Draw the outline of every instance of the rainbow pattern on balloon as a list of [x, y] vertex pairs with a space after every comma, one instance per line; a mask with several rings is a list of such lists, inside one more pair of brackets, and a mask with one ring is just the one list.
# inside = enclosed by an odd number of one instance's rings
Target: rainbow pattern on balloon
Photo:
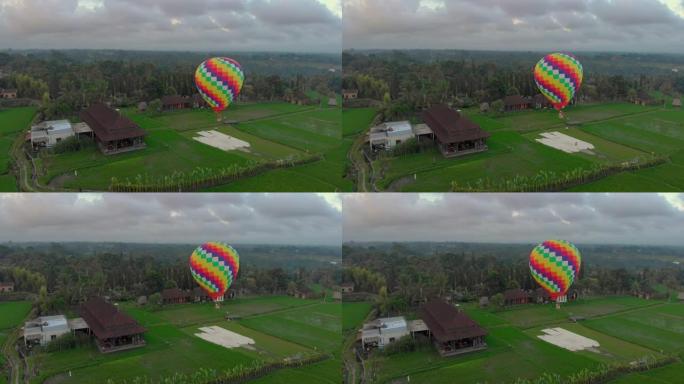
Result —
[[239, 271], [239, 256], [236, 250], [230, 246], [226, 244], [215, 242], [210, 242], [202, 245], [195, 249], [191, 255], [189, 261], [191, 273], [193, 277], [200, 287], [214, 300], [219, 300], [225, 293], [236, 279]]
[[236, 100], [242, 89], [245, 76], [239, 63], [233, 59], [222, 57], [218, 57], [209, 59], [200, 64], [195, 73], [195, 84], [200, 94], [213, 110], [218, 113], [226, 109]]
[[537, 246], [533, 249], [529, 257], [529, 265], [531, 273], [534, 279], [543, 289], [547, 291], [553, 300], [565, 295], [575, 279], [579, 274], [581, 266], [581, 255], [578, 249], [572, 243], [562, 240], [548, 240]]
[[552, 53], [541, 59], [536, 65], [534, 71], [534, 78], [537, 85], [542, 94], [550, 101], [554, 108], [560, 111], [568, 105], [579, 90], [583, 80], [583, 68], [580, 62], [573, 55], [566, 53]]

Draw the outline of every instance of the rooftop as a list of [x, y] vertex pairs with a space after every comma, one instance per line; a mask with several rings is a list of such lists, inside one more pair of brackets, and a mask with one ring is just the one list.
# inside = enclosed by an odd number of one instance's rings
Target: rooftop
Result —
[[421, 317], [433, 335], [435, 339], [441, 342], [445, 342], [481, 336], [485, 336], [487, 332], [464, 313], [458, 311], [455, 307], [440, 300], [433, 300], [424, 305], [421, 309]]
[[55, 120], [53, 121], [45, 121], [31, 127], [31, 131], [48, 131], [53, 133], [63, 131], [71, 131], [72, 127], [71, 123], [67, 120]]
[[101, 298], [97, 297], [91, 299], [81, 306], [81, 311], [82, 317], [98, 339], [105, 339], [144, 333], [146, 329], [128, 315], [120, 311], [113, 305]]
[[482, 129], [476, 124], [460, 113], [450, 108], [447, 105], [441, 104], [432, 107], [423, 113], [423, 119], [438, 139], [443, 143], [451, 143], [488, 138], [490, 134]]
[[81, 118], [92, 130], [99, 139], [105, 142], [145, 136], [145, 131], [132, 121], [106, 105], [101, 103], [97, 103], [92, 105], [87, 109], [81, 112]]

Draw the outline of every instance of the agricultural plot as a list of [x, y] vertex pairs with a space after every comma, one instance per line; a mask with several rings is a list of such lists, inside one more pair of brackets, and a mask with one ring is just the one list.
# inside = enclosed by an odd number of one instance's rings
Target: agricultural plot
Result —
[[[625, 172], [573, 189], [579, 191], [617, 191], [680, 190], [684, 188], [684, 154], [684, 111], [669, 108], [647, 107], [631, 104], [597, 104], [569, 108], [567, 124], [559, 119], [555, 111], [525, 111], [496, 117], [481, 114], [473, 109], [464, 111], [470, 118], [492, 134], [488, 142], [488, 152], [445, 160], [437, 150], [395, 157], [388, 157], [375, 161], [374, 166], [378, 171], [377, 184], [382, 190], [411, 192], [446, 191], [451, 190], [452, 182], [462, 186], [472, 185], [482, 179], [494, 181], [509, 180], [519, 176], [533, 176], [543, 172], [559, 174], [577, 169], [589, 169], [599, 165], [617, 165], [649, 159], [656, 155], [670, 156], [671, 162], [655, 167], [632, 172]], [[563, 152], [536, 141], [554, 132], [567, 136], [567, 141], [586, 146], [589, 150]], [[344, 113], [344, 118], [352, 121], [364, 114], [361, 110], [352, 114]], [[352, 125], [344, 128], [345, 134], [356, 132], [359, 126]]]
[[210, 174], [236, 166], [246, 166], [255, 162], [271, 162], [279, 160], [294, 160], [321, 153], [325, 160], [296, 167], [276, 170], [274, 177], [270, 172], [237, 181], [236, 185], [217, 186], [216, 190], [280, 191], [286, 186], [288, 177], [294, 179], [292, 190], [301, 191], [333, 191], [345, 188], [341, 177], [343, 162], [336, 160], [335, 150], [339, 147], [341, 130], [338, 108], [303, 107], [285, 103], [262, 103], [232, 106], [224, 115], [224, 119], [235, 123], [230, 125], [218, 123], [213, 112], [205, 110], [176, 111], [156, 115], [142, 114], [132, 109], [122, 111], [147, 131], [146, 149], [114, 156], [104, 156], [94, 147], [71, 153], [44, 156], [40, 161], [41, 167], [40, 183], [54, 189], [87, 190], [108, 190], [113, 178], [122, 181], [160, 180], [179, 172], [187, 174], [201, 168]]
[[341, 309], [339, 303], [325, 303], [304, 307], [281, 311], [275, 313], [251, 317], [241, 321], [241, 325], [260, 331], [276, 334], [280, 337], [318, 350], [338, 354], [341, 341]]
[[[27, 317], [33, 305], [29, 302], [23, 301], [18, 301], [16, 302], [0, 302], [0, 350], [4, 345], [8, 336], [16, 327], [21, 326], [23, 321]], [[0, 383], [5, 383], [6, 372], [4, 371], [5, 365], [4, 357], [0, 353]]]
[[342, 311], [343, 317], [342, 326], [343, 332], [352, 331], [359, 328], [362, 324], [363, 320], [368, 316], [372, 308], [372, 303], [368, 302], [342, 302]]
[[26, 107], [24, 108], [17, 108], [0, 110], [0, 192], [13, 192], [17, 190], [17, 184], [15, 178], [9, 172], [11, 147], [16, 140], [18, 135], [22, 135], [29, 127], [35, 115], [36, 109], [32, 107]]
[[684, 353], [684, 313], [673, 304], [668, 304], [655, 310], [650, 309], [636, 310], [587, 321], [585, 325], [590, 328], [656, 351], [661, 351], [675, 353]]
[[[585, 368], [590, 369], [603, 364], [632, 362], [645, 356], [663, 357], [660, 351], [679, 352], [684, 344], [681, 339], [684, 310], [684, 306], [628, 297], [608, 297], [579, 301], [563, 305], [559, 311], [552, 305], [525, 305], [502, 311], [491, 311], [472, 305], [465, 305], [464, 309], [471, 317], [488, 331], [486, 350], [450, 358], [441, 358], [430, 344], [413, 351], [389, 355], [377, 354], [365, 365], [372, 368], [380, 383], [388, 383], [396, 381], [416, 383], [452, 383], [456, 377], [459, 382], [512, 383], [518, 378], [536, 378], [545, 373], [567, 376]], [[581, 338], [594, 339], [600, 346], [574, 352], [554, 345], [539, 338], [543, 329], [561, 328]], [[661, 383], [677, 383], [674, 377], [681, 377], [682, 371], [681, 364], [677, 364], [668, 369], [661, 369], [645, 372], [646, 376]], [[567, 320], [570, 315], [583, 316], [589, 319], [576, 324]], [[622, 378], [619, 383], [639, 382], [630, 375]], [[634, 322], [626, 329], [618, 324]]]
[[678, 363], [667, 366], [640, 373], [631, 374], [611, 382], [611, 384], [653, 384], [676, 383], [681, 382], [682, 376], [684, 373], [684, 363]]
[[[41, 376], [34, 381], [41, 382], [49, 377], [51, 382], [68, 383], [80, 383], [103, 382], [110, 379], [117, 383], [137, 378], [157, 378], [170, 376], [174, 373], [191, 374], [201, 369], [215, 370], [218, 374], [241, 365], [246, 367], [258, 362], [280, 361], [286, 358], [300, 358], [317, 355], [320, 350], [311, 346], [310, 339], [302, 338], [294, 332], [279, 333], [284, 329], [256, 328], [249, 325], [252, 318], [274, 316], [278, 313], [297, 313], [302, 307], [302, 314], [306, 312], [303, 308], [315, 308], [321, 304], [315, 301], [294, 299], [289, 297], [258, 297], [225, 302], [218, 311], [212, 304], [184, 304], [168, 306], [156, 311], [129, 305], [122, 306], [126, 311], [149, 330], [145, 335], [146, 347], [107, 355], [100, 354], [94, 346], [84, 347], [71, 350], [37, 355], [32, 362], [38, 366]], [[289, 368], [278, 371], [274, 375], [290, 375], [307, 377], [307, 372], [319, 370], [330, 377], [339, 377], [339, 363], [334, 370], [328, 361], [301, 368]], [[230, 348], [217, 343], [204, 340], [196, 335], [211, 333], [220, 329], [222, 336], [230, 335], [236, 339], [243, 338], [254, 343]], [[225, 320], [226, 313], [242, 318], [234, 321]], [[313, 312], [334, 313], [334, 309], [326, 308]], [[311, 331], [316, 321], [311, 320], [306, 323]], [[273, 382], [270, 375], [262, 379], [264, 383]], [[295, 315], [282, 315], [286, 318]]]

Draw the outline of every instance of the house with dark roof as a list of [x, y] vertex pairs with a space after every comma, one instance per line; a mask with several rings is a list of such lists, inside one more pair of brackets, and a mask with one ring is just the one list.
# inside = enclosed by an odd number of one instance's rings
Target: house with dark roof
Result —
[[537, 288], [532, 294], [532, 300], [538, 304], [543, 304], [547, 303], [551, 301], [551, 298], [548, 292], [542, 288]]
[[652, 96], [645, 91], [641, 90], [640, 90], [637, 95], [638, 96], [634, 99], [634, 103], [638, 105], [647, 106], [651, 106], [660, 104], [660, 102], [652, 97]]
[[503, 98], [504, 110], [506, 112], [526, 110], [530, 108], [532, 103], [531, 103], [530, 99], [524, 97], [520, 95], [510, 95]]
[[358, 90], [344, 90], [342, 91], [343, 99], [346, 100], [353, 100], [358, 98]]
[[433, 300], [422, 306], [420, 310], [420, 317], [428, 328], [430, 336], [440, 355], [444, 357], [457, 355], [470, 352], [486, 349], [487, 345], [485, 339], [488, 332], [465, 314], [452, 305], [440, 300]]
[[80, 117], [89, 127], [92, 131], [99, 148], [104, 154], [108, 155], [122, 153], [145, 148], [146, 146], [144, 140], [146, 133], [134, 122], [113, 109], [102, 103], [95, 103], [85, 110], [81, 112]]
[[191, 298], [193, 302], [198, 303], [206, 302], [211, 300], [210, 296], [202, 289], [198, 287], [195, 287], [192, 291]]
[[532, 104], [535, 109], [548, 109], [553, 108], [553, 106], [551, 102], [545, 96], [541, 94], [536, 94], [532, 99]]
[[474, 153], [486, 151], [488, 147], [486, 143], [491, 134], [482, 129], [476, 124], [459, 112], [454, 110], [443, 104], [439, 104], [430, 108], [423, 113], [423, 119], [425, 123], [433, 133], [434, 139], [443, 155], [448, 158]]
[[340, 285], [340, 289], [342, 293], [353, 293], [354, 291], [355, 286], [354, 283], [343, 283]]
[[0, 293], [9, 293], [14, 292], [14, 283], [12, 282], [0, 282]]
[[207, 108], [208, 106], [207, 102], [206, 101], [200, 94], [197, 93], [192, 95], [191, 100], [192, 98], [192, 104], [193, 108], [197, 109], [198, 108]]
[[530, 302], [530, 295], [525, 291], [519, 288], [511, 289], [507, 290], [503, 293], [504, 299], [504, 305], [508, 306], [526, 304]]
[[16, 99], [18, 94], [18, 93], [17, 89], [0, 89], [0, 99]]
[[147, 330], [131, 317], [110, 303], [106, 302], [103, 298], [96, 297], [89, 300], [81, 306], [81, 315], [96, 340], [96, 344], [101, 353], [108, 353], [145, 346], [144, 334]]
[[182, 304], [188, 302], [190, 299], [190, 295], [186, 292], [178, 288], [169, 288], [171, 289], [166, 289], [161, 292], [162, 304], [166, 305], [171, 304]]
[[162, 111], [169, 111], [185, 109], [191, 108], [193, 105], [193, 100], [189, 98], [177, 95], [169, 95], [161, 97]]

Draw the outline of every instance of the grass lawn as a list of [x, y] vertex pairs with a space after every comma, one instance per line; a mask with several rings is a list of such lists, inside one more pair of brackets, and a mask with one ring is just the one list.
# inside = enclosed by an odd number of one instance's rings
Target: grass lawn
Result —
[[372, 309], [373, 304], [369, 302], [342, 302], [342, 312], [343, 316], [342, 321], [342, 328], [344, 332], [356, 330], [361, 327], [363, 321]]

